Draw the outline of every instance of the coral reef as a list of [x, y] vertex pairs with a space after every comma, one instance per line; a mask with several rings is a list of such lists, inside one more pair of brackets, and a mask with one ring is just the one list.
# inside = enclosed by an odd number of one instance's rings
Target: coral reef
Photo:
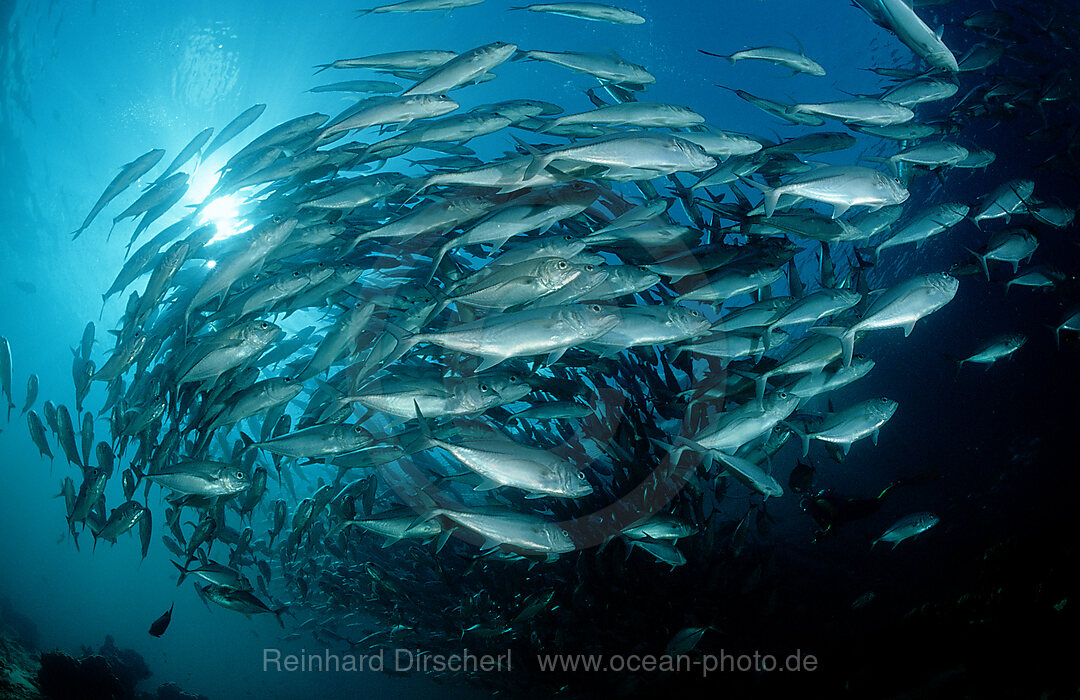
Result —
[[110, 635], [96, 652], [85, 646], [78, 658], [59, 651], [36, 653], [19, 642], [19, 632], [0, 625], [0, 698], [7, 700], [70, 700], [75, 697], [84, 700], [206, 700], [205, 696], [189, 693], [174, 683], [163, 683], [153, 692], [138, 691], [136, 686], [152, 675], [143, 657], [135, 650], [118, 648]]

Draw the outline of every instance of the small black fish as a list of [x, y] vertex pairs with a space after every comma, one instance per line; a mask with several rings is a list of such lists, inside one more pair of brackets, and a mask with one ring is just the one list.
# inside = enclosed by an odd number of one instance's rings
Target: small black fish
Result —
[[174, 604], [167, 611], [152, 623], [149, 629], [149, 635], [156, 637], [161, 637], [169, 626]]
[[812, 488], [813, 478], [816, 470], [810, 465], [800, 462], [793, 469], [789, 478], [789, 488], [796, 493], [808, 493]]

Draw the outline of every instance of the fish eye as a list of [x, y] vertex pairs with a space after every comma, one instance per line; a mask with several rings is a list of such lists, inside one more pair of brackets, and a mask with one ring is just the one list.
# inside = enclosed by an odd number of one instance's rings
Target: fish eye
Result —
[[486, 392], [490, 391], [490, 387], [489, 386], [485, 384], [481, 384], [480, 387], [481, 392]]
[[564, 536], [569, 537], [570, 535], [570, 533], [565, 529], [560, 529], [561, 534]]
[[690, 310], [690, 315], [693, 317], [700, 317], [701, 313], [696, 310]]
[[585, 475], [583, 471], [579, 471], [578, 474], [578, 478], [583, 481], [586, 479]]
[[300, 271], [294, 271], [292, 274], [293, 277], [300, 277], [301, 274]]
[[601, 307], [596, 304], [594, 304], [589, 307], [591, 311], [598, 313], [601, 311]]
[[588, 272], [592, 272], [596, 270], [595, 266], [591, 264], [587, 264], [584, 269]]
[[235, 474], [236, 478], [241, 480], [245, 478], [245, 474], [241, 471], [237, 471]]
[[568, 266], [566, 262], [561, 260], [558, 264], [558, 268], [561, 270], [565, 270]]
[[283, 217], [279, 214], [280, 215], [274, 215], [271, 220], [274, 224], [280, 223], [283, 221]]
[[268, 322], [265, 322], [265, 321], [261, 323], [260, 326], [263, 329], [267, 329], [269, 326]]
[[777, 395], [781, 400], [786, 400], [789, 396], [787, 392], [783, 391], [779, 391]]
[[639, 268], [638, 269], [643, 272], [648, 272], [648, 268], [646, 266], [642, 265], [637, 267]]
[[569, 242], [573, 242], [574, 240], [573, 236], [569, 235], [566, 235], [563, 237], [565, 241]]

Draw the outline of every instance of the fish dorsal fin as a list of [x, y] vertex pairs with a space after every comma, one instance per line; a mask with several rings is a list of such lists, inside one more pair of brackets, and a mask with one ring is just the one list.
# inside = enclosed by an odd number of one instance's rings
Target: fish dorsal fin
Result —
[[805, 50], [802, 43], [799, 39], [794, 33], [790, 33], [795, 42], [798, 47], [798, 51], [801, 56], [806, 57]]

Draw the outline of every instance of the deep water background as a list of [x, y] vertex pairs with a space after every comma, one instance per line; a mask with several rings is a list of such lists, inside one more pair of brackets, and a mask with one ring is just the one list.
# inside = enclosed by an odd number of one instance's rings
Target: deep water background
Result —
[[[166, 163], [204, 126], [220, 127], [255, 102], [269, 105], [255, 126], [200, 167], [194, 190], [243, 142], [280, 121], [317, 110], [333, 114], [347, 105], [346, 96], [304, 92], [317, 84], [377, 76], [361, 71], [327, 71], [313, 78], [312, 66], [341, 58], [414, 48], [466, 49], [498, 39], [541, 50], [615, 51], [657, 75], [646, 99], [686, 104], [723, 129], [790, 138], [806, 130], [778, 122], [713, 84], [717, 83], [784, 101], [823, 101], [885, 85], [864, 66], [913, 64], [908, 50], [845, 2], [625, 0], [620, 4], [649, 18], [643, 27], [621, 27], [505, 10], [517, 1], [494, 0], [450, 14], [353, 16], [354, 4], [240, 1], [43, 3], [1, 1], [0, 15], [0, 331], [13, 345], [16, 412], [0, 434], [0, 595], [36, 626], [39, 647], [77, 651], [81, 645], [98, 646], [106, 634], [143, 654], [154, 673], [150, 685], [170, 680], [213, 697], [421, 696], [470, 697], [471, 691], [441, 687], [419, 677], [271, 675], [259, 672], [263, 647], [322, 648], [310, 637], [278, 645], [281, 632], [273, 618], [253, 619], [203, 606], [187, 585], [179, 590], [160, 537], [160, 510], [150, 555], [142, 564], [134, 536], [91, 553], [88, 534], [79, 553], [66, 535], [63, 500], [52, 498], [68, 469], [60, 453], [52, 466], [38, 458], [19, 413], [29, 372], [41, 377], [40, 398], [72, 405], [71, 352], [87, 320], [98, 320], [101, 296], [120, 267], [130, 222], [107, 242], [108, 220], [124, 206], [113, 203], [78, 241], [69, 238], [118, 167], [154, 146], [166, 149]], [[922, 604], [955, 599], [969, 589], [986, 548], [1015, 535], [1048, 545], [1063, 537], [1076, 487], [1077, 348], [1069, 344], [1059, 353], [1044, 325], [1060, 321], [1063, 297], [1017, 288], [1004, 298], [1001, 285], [965, 276], [956, 300], [903, 339], [900, 330], [875, 334], [859, 347], [878, 362], [870, 377], [832, 396], [838, 407], [880, 394], [901, 404], [876, 447], [862, 441], [841, 466], [818, 456], [818, 486], [854, 496], [872, 496], [895, 478], [936, 468], [943, 479], [897, 493], [879, 514], [818, 545], [810, 544], [813, 526], [793, 494], [768, 507], [778, 523], [767, 544], [781, 565], [789, 598], [803, 601], [803, 617], [785, 620], [763, 615], [760, 638], [813, 651], [872, 634]], [[1042, 118], [1031, 113], [998, 128], [984, 120], [959, 139], [998, 151], [998, 162], [985, 173], [955, 172], [947, 178], [948, 199], [971, 202], [1004, 180], [1032, 172], [1038, 159], [1016, 136], [1040, 127]], [[513, 62], [496, 69], [500, 79], [460, 92], [464, 107], [521, 96], [556, 101], [572, 112], [588, 108], [585, 78], [539, 62]], [[890, 250], [872, 279], [877, 287], [912, 273], [945, 269], [986, 238], [968, 223], [918, 251]], [[698, 53], [699, 47], [723, 53], [754, 45], [793, 45], [793, 36], [830, 72], [826, 78], [786, 77], [782, 69], [745, 61], [737, 66]], [[945, 353], [965, 355], [989, 337], [1018, 329], [1032, 338], [1016, 359], [988, 370], [968, 365], [957, 379]], [[913, 510], [932, 510], [943, 518], [938, 529], [894, 551], [868, 552], [870, 541], [897, 517]], [[1034, 175], [1039, 197], [1059, 196], [1075, 206], [1075, 182], [1054, 171]], [[1035, 259], [1064, 266], [1076, 253], [1071, 230], [1040, 249]], [[161, 640], [147, 636], [148, 625], [175, 601], [172, 626]], [[869, 590], [878, 593], [874, 607], [858, 619], [847, 611], [852, 600]], [[945, 36], [955, 48], [972, 44], [978, 37], [948, 26]], [[776, 462], [781, 482], [797, 455], [789, 446]], [[845, 163], [874, 143], [862, 136], [856, 150], [825, 157]], [[814, 278], [812, 251], [799, 255], [804, 280]], [[119, 317], [123, 295], [106, 304], [104, 319]], [[913, 190], [912, 208], [934, 185], [928, 178]], [[946, 10], [960, 16], [980, 3], [955, 4]], [[86, 406], [101, 405], [102, 388], [95, 387]], [[109, 504], [118, 503], [119, 483], [110, 484]]]

